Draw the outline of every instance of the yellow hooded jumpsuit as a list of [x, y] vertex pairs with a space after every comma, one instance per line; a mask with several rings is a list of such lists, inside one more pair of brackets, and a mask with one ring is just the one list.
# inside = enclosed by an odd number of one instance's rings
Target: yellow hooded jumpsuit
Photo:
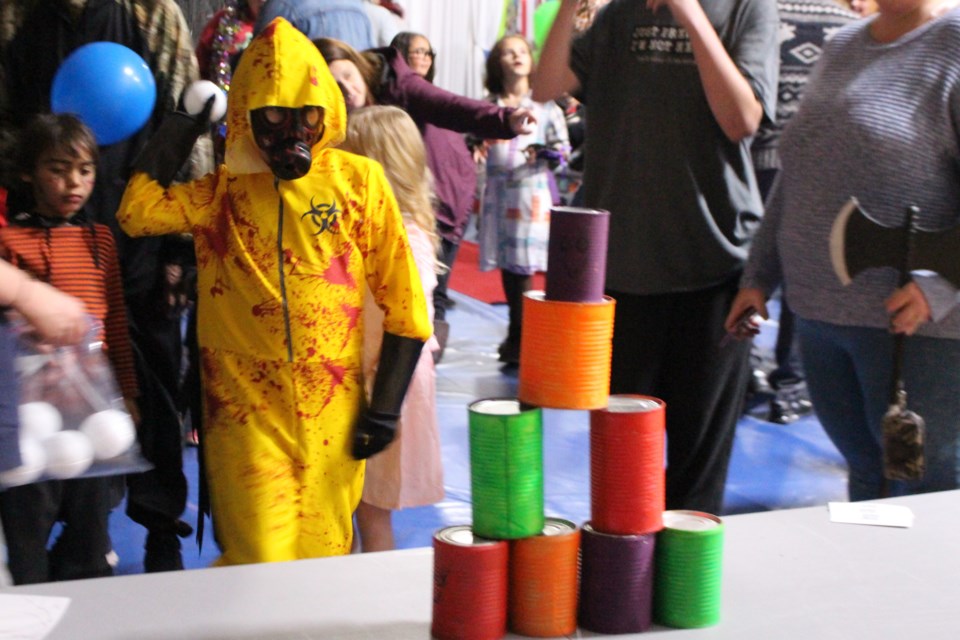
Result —
[[[361, 408], [364, 387], [361, 377], [362, 309], [366, 284], [385, 313], [384, 331], [424, 341], [432, 334], [424, 295], [395, 199], [378, 163], [332, 148], [343, 139], [347, 119], [342, 95], [316, 47], [286, 21], [277, 18], [249, 45], [234, 76], [229, 96], [225, 163], [212, 175], [165, 190], [145, 172], [134, 175], [128, 186], [117, 217], [124, 231], [133, 236], [191, 232], [198, 261], [198, 332], [203, 366], [205, 459], [214, 522], [223, 554], [217, 564], [279, 561], [349, 553], [352, 535], [351, 518], [361, 496], [363, 464], [349, 455], [352, 427]], [[267, 106], [299, 108], [308, 104], [324, 108], [324, 131], [313, 149], [309, 174], [297, 180], [276, 182], [253, 139], [248, 111]]]

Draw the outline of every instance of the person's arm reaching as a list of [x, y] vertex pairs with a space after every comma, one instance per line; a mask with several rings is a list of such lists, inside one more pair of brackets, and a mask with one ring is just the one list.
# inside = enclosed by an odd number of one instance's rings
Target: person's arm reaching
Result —
[[733, 61], [713, 27], [698, 0], [647, 0], [647, 7], [653, 12], [665, 7], [670, 10], [674, 18], [688, 33], [701, 80], [710, 109], [727, 138], [735, 142], [754, 134], [759, 127], [763, 114], [763, 108], [749, 83]]
[[577, 6], [577, 0], [563, 0], [541, 53], [536, 72], [532, 78], [532, 99], [537, 102], [546, 102], [557, 98], [566, 93], [574, 93], [579, 87], [579, 81], [570, 66], [570, 48], [573, 37], [574, 20]]
[[0, 261], [0, 305], [9, 306], [18, 311], [37, 332], [41, 339], [54, 345], [59, 346], [78, 343], [90, 329], [90, 322], [83, 302], [43, 282], [32, 279], [29, 275], [4, 260]]
[[390, 80], [383, 85], [378, 101], [398, 106], [406, 110], [418, 125], [428, 123], [438, 127], [483, 138], [508, 139], [523, 133], [530, 133], [536, 121], [534, 114], [527, 108], [502, 108], [489, 102], [470, 98], [447, 91], [430, 83], [413, 72], [396, 49], [382, 48], [370, 52], [383, 58], [384, 64], [388, 65], [391, 73]]

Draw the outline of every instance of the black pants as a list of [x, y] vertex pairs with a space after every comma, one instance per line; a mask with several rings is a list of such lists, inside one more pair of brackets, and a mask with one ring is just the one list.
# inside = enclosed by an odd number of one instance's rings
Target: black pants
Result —
[[140, 394], [138, 401], [142, 422], [138, 429], [138, 439], [143, 455], [155, 468], [146, 472], [127, 476], [127, 515], [150, 531], [176, 532], [176, 523], [186, 508], [187, 494], [187, 482], [183, 470], [183, 451], [181, 421], [175, 398], [178, 394], [181, 345], [179, 318], [169, 318], [161, 315], [149, 320], [131, 312], [134, 320], [131, 324], [131, 335], [134, 345]]
[[[17, 585], [108, 576], [113, 574], [105, 556], [111, 549], [108, 525], [111, 495], [111, 478], [85, 478], [61, 481], [50, 481], [10, 488], [0, 492], [0, 515], [8, 549], [8, 565], [13, 581]], [[63, 523], [63, 529], [49, 552], [46, 547], [54, 525], [58, 521]]]
[[533, 283], [533, 275], [519, 274], [501, 269], [501, 279], [508, 307], [508, 329], [506, 342], [514, 342], [519, 345], [522, 333], [523, 305], [524, 294], [532, 289]]
[[438, 260], [448, 268], [442, 272], [437, 274], [437, 284], [433, 292], [434, 314], [434, 318], [441, 321], [445, 320], [446, 311], [449, 306], [450, 300], [448, 293], [448, 286], [454, 263], [460, 247], [459, 243], [443, 238], [441, 241], [438, 254]]
[[776, 366], [768, 375], [768, 382], [773, 389], [779, 389], [783, 383], [799, 382], [805, 379], [799, 347], [799, 340], [795, 330], [795, 316], [787, 304], [785, 296], [781, 295], [781, 303], [779, 319], [779, 328], [774, 351]]
[[740, 416], [749, 373], [749, 342], [735, 342], [719, 347], [724, 335], [723, 323], [737, 289], [737, 277], [725, 283], [699, 291], [644, 296], [607, 291], [616, 301], [611, 378], [611, 394], [638, 393], [654, 396], [666, 401], [667, 443], [666, 503], [667, 509], [689, 509], [721, 514], [724, 488], [737, 420]]

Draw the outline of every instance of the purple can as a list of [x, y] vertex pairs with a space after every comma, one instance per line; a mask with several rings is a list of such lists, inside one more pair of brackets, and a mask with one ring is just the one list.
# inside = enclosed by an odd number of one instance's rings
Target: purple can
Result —
[[580, 599], [578, 621], [581, 628], [604, 634], [638, 633], [647, 630], [651, 626], [656, 534], [632, 535], [614, 535], [598, 532], [588, 523], [582, 527], [581, 544], [581, 570]]
[[574, 207], [553, 207], [551, 211], [550, 233], [548, 245], [548, 263], [545, 292], [547, 300], [571, 302], [602, 302], [604, 293], [609, 222], [609, 211]]

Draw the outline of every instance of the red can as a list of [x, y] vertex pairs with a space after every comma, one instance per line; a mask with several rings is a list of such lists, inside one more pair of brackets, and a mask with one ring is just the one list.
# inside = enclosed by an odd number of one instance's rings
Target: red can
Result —
[[508, 564], [509, 549], [507, 541], [496, 541], [475, 537], [469, 525], [456, 525], [439, 530], [434, 537], [434, 590], [431, 635], [439, 640], [497, 640], [506, 634], [507, 624]]
[[592, 411], [590, 417], [591, 524], [595, 531], [612, 535], [641, 535], [659, 531], [662, 527], [662, 514], [665, 508], [665, 402], [653, 397], [637, 395], [611, 395], [606, 408]]

